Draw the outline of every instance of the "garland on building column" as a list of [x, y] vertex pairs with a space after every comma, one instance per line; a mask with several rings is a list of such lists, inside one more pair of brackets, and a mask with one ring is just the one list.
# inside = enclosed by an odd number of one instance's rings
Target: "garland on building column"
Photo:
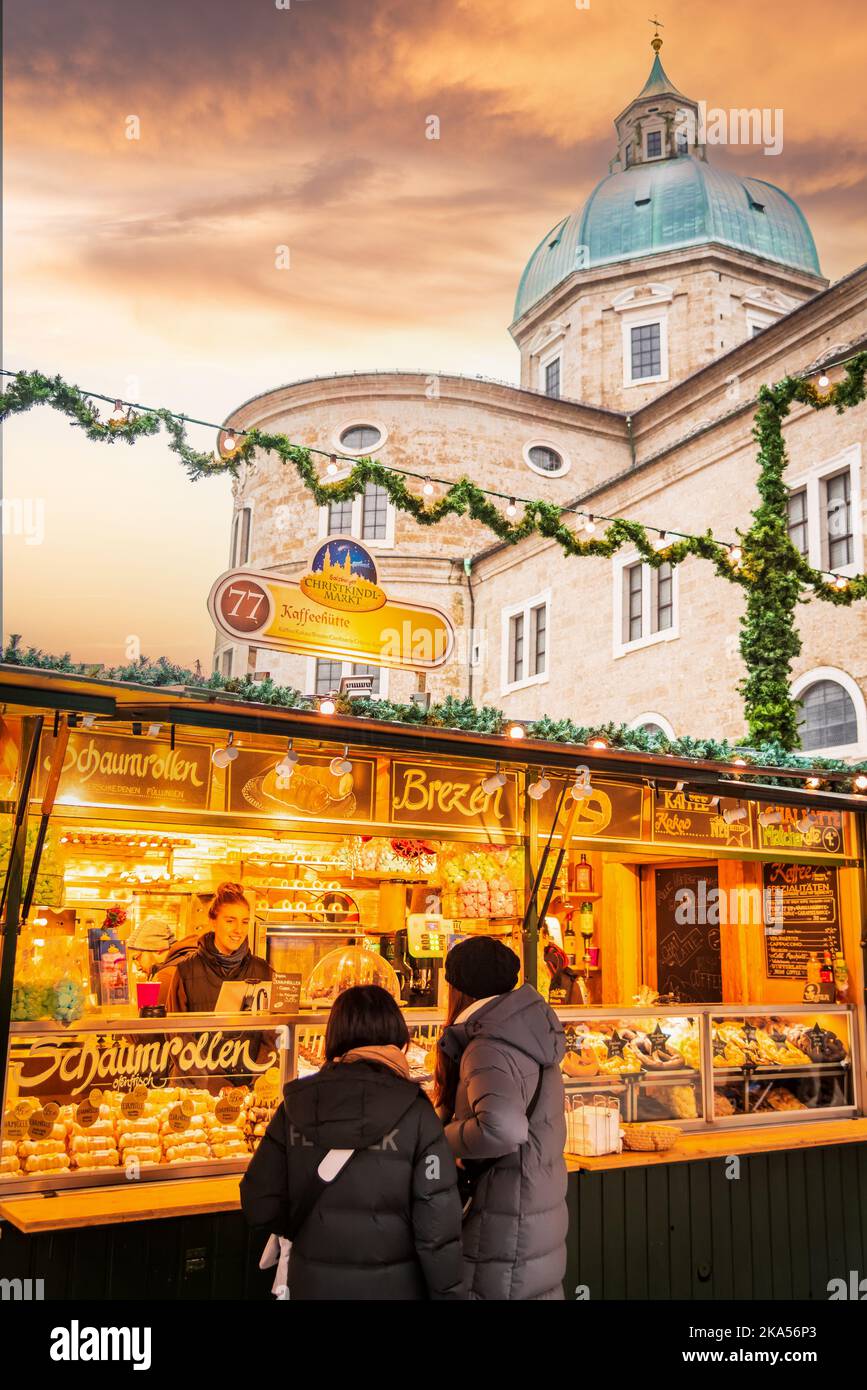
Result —
[[[0, 420], [44, 403], [66, 415], [94, 441], [131, 443], [167, 430], [170, 449], [180, 457], [191, 480], [228, 473], [233, 475], [260, 450], [274, 454], [294, 469], [318, 506], [355, 499], [372, 483], [384, 489], [392, 505], [424, 526], [435, 526], [449, 516], [469, 516], [509, 545], [536, 534], [554, 542], [569, 556], [611, 557], [628, 544], [651, 566], [678, 565], [691, 555], [710, 561], [717, 574], [744, 587], [747, 607], [741, 622], [740, 650], [748, 673], [741, 685], [751, 742], [798, 748], [798, 708], [790, 693], [791, 664], [802, 648], [795, 622], [795, 609], [805, 588], [818, 598], [844, 607], [867, 596], [867, 574], [841, 580], [812, 567], [793, 545], [788, 534], [783, 424], [794, 401], [820, 410], [833, 406], [839, 413], [863, 401], [867, 392], [867, 351], [848, 360], [844, 378], [823, 393], [804, 378], [789, 377], [774, 386], [760, 388], [753, 435], [759, 446], [757, 487], [760, 500], [749, 531], [739, 533], [737, 546], [716, 540], [710, 530], [699, 536], [685, 535], [623, 518], [598, 518], [609, 523], [601, 536], [578, 537], [574, 528], [578, 517], [591, 514], [540, 500], [510, 498], [506, 512], [500, 505], [506, 496], [480, 488], [465, 476], [453, 483], [441, 482], [442, 494], [435, 501], [411, 488], [406, 479], [420, 476], [367, 459], [341, 460], [350, 471], [338, 481], [322, 481], [314, 456], [320, 452], [293, 443], [286, 435], [259, 430], [221, 432], [221, 456], [193, 449], [186, 436], [188, 417], [166, 410], [127, 406], [118, 400], [107, 422], [85, 392], [61, 379], [36, 372], [18, 372], [0, 399]], [[524, 512], [516, 521], [519, 500]]]

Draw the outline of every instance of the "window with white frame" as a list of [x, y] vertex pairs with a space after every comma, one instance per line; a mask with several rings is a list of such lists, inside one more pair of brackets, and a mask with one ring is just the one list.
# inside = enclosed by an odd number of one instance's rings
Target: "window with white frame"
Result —
[[386, 679], [386, 672], [380, 667], [365, 663], [356, 663], [320, 658], [313, 663], [314, 669], [312, 674], [313, 692], [317, 695], [327, 695], [338, 691], [341, 679], [348, 676], [357, 676], [370, 675], [373, 679], [371, 692], [375, 697], [385, 693]]
[[561, 393], [561, 360], [558, 356], [544, 363], [544, 390], [546, 395], [553, 398], [559, 398]]
[[813, 567], [846, 575], [856, 574], [862, 566], [864, 545], [861, 518], [861, 480], [860, 445], [853, 445], [839, 455], [816, 466], [807, 473], [791, 478], [787, 503], [789, 532], [792, 541]]
[[630, 376], [633, 381], [659, 377], [662, 369], [661, 326], [658, 322], [630, 326]]
[[248, 564], [250, 553], [252, 511], [250, 507], [242, 507], [236, 511], [233, 518], [231, 542], [231, 567], [242, 566]]
[[503, 659], [502, 666], [502, 684], [503, 692], [548, 680], [548, 656], [550, 593], [546, 592], [518, 605], [513, 605], [502, 611], [502, 629]]
[[395, 511], [384, 488], [370, 482], [362, 495], [351, 500], [332, 503], [320, 509], [320, 539], [337, 534], [349, 535], [361, 540], [383, 547], [390, 547], [394, 545]]
[[677, 582], [675, 570], [666, 562], [655, 568], [636, 558], [616, 557], [614, 571], [614, 655], [618, 656], [632, 649], [662, 640], [669, 640], [677, 636]]

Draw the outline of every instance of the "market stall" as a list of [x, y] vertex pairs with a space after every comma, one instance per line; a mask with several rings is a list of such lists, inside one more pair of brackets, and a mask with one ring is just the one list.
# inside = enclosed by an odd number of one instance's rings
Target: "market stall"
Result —
[[[286, 1081], [320, 1065], [329, 1003], [346, 984], [373, 979], [391, 989], [409, 1014], [412, 1074], [428, 1086], [445, 1002], [442, 962], [451, 944], [473, 933], [494, 933], [520, 953], [524, 977], [540, 988], [564, 1019], [572, 1213], [570, 1279], [611, 1258], [602, 1248], [581, 1255], [589, 1229], [582, 1190], [635, 1168], [697, 1171], [719, 1154], [768, 1155], [853, 1152], [867, 1179], [867, 1125], [863, 1113], [864, 1006], [862, 797], [685, 759], [552, 744], [245, 705], [188, 691], [148, 690], [19, 670], [0, 673], [5, 708], [0, 737], [7, 842], [4, 947], [0, 986], [4, 1082], [0, 1212], [19, 1260], [43, 1231], [117, 1231], [161, 1218], [147, 1240], [176, 1239], [214, 1271], [221, 1240], [249, 1258], [233, 1193]], [[253, 909], [251, 948], [269, 966], [266, 992], [202, 1014], [168, 1012], [142, 941], [196, 942], [218, 883], [240, 883]], [[207, 1234], [185, 1246], [184, 1221], [206, 1222]]]

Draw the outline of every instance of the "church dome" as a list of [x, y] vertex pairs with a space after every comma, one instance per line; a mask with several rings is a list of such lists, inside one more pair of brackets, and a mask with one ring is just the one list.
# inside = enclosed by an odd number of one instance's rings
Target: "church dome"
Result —
[[[530, 258], [520, 280], [514, 314], [516, 320], [574, 271], [708, 243], [717, 243], [815, 275], [821, 275], [815, 244], [805, 217], [793, 199], [771, 183], [718, 170], [694, 152], [673, 154], [669, 158], [641, 159], [639, 135], [638, 162], [611, 173], [598, 184], [581, 210], [566, 217], [545, 236]], [[657, 55], [647, 85], [618, 121], [618, 131], [625, 143], [634, 142], [634, 122], [642, 117], [649, 102], [668, 95], [688, 103], [667, 80]]]

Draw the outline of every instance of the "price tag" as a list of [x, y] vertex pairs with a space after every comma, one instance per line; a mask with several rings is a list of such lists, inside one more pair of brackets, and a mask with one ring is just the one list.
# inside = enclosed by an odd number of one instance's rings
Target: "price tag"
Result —
[[102, 1100], [102, 1091], [95, 1089], [79, 1103], [75, 1113], [76, 1122], [79, 1126], [87, 1128], [93, 1125], [99, 1117], [100, 1107]]
[[121, 1112], [126, 1119], [138, 1119], [144, 1114], [148, 1099], [148, 1089], [143, 1086], [139, 1086], [123, 1096], [121, 1102]]
[[241, 1107], [240, 1102], [233, 1098], [233, 1092], [217, 1100], [215, 1107], [215, 1114], [221, 1125], [229, 1125], [235, 1123], [239, 1116]]
[[279, 1095], [279, 1071], [275, 1068], [270, 1068], [265, 1072], [257, 1077], [254, 1083], [254, 1091], [259, 1100], [273, 1100]]
[[22, 1107], [18, 1106], [13, 1112], [9, 1112], [4, 1119], [3, 1132], [4, 1138], [12, 1142], [18, 1142], [24, 1139], [28, 1132], [28, 1121], [29, 1107], [25, 1113], [20, 1113]]
[[[188, 1101], [183, 1103], [173, 1106], [168, 1115], [168, 1121], [170, 1129], [174, 1132], [180, 1133], [185, 1131], [189, 1128], [192, 1109]], [[186, 1106], [190, 1106], [189, 1112], [185, 1108]]]
[[29, 1137], [34, 1140], [48, 1139], [51, 1135], [55, 1123], [59, 1114], [59, 1106], [54, 1103], [47, 1103], [42, 1110], [33, 1112], [27, 1122], [27, 1126]]

